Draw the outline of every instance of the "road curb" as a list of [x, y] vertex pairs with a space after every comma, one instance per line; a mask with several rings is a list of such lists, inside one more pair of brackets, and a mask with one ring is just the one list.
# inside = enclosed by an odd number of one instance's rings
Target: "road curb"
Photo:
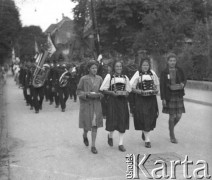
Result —
[[212, 103], [206, 102], [201, 101], [187, 98], [184, 98], [185, 101], [194, 103], [203, 105], [208, 106], [212, 106]]
[[0, 81], [0, 179], [3, 180], [8, 180], [9, 178], [9, 156], [7, 142], [8, 136], [8, 132], [6, 120], [6, 108], [4, 92], [4, 86], [1, 80]]
[[[212, 103], [208, 102], [201, 101], [188, 98], [184, 98], [186, 97], [182, 98], [185, 100], [183, 101], [194, 103], [203, 105], [208, 106], [212, 106]], [[157, 95], [160, 97], [160, 94]]]

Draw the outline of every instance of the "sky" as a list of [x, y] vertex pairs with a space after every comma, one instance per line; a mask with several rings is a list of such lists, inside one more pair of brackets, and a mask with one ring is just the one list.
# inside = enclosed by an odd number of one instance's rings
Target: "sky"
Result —
[[49, 26], [49, 25], [61, 20], [62, 18], [62, 14], [72, 19], [73, 19], [73, 15], [72, 10], [75, 5], [71, 0], [14, 0], [17, 7], [18, 7], [22, 24], [24, 26], [36, 25], [41, 27], [44, 32]]

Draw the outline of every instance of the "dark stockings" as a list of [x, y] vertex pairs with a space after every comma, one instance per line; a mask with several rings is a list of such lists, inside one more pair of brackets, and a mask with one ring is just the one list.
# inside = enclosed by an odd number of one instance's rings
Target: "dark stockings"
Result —
[[182, 114], [171, 114], [169, 117], [169, 127], [170, 139], [176, 139], [175, 136], [174, 132], [174, 128], [181, 118]]
[[[96, 138], [97, 134], [97, 127], [92, 127], [91, 135], [92, 141], [92, 147], [95, 147]], [[86, 138], [87, 136], [88, 131], [84, 129], [83, 137]]]

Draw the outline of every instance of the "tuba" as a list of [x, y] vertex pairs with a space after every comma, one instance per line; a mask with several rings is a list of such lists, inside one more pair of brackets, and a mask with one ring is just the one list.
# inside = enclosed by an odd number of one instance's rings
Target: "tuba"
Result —
[[61, 87], [65, 87], [68, 83], [69, 76], [68, 78], [67, 73], [68, 73], [70, 72], [66, 69], [65, 68], [65, 72], [63, 72], [59, 79], [59, 86]]
[[49, 54], [48, 51], [45, 51], [45, 52], [38, 55], [36, 62], [36, 68], [34, 72], [33, 77], [32, 83], [33, 87], [38, 88], [43, 86], [50, 70], [50, 67], [47, 65], [43, 66], [44, 63]]

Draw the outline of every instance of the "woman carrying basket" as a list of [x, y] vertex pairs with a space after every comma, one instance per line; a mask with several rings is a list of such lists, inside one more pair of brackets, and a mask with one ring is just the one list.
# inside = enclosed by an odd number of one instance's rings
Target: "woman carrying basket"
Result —
[[140, 69], [140, 70], [135, 73], [130, 82], [132, 86], [132, 90], [136, 95], [135, 99], [135, 103], [134, 122], [135, 130], [141, 130], [142, 132], [142, 138], [145, 142], [145, 147], [147, 148], [151, 148], [151, 144], [149, 134], [149, 132], [153, 130], [156, 126], [156, 121], [158, 117], [158, 107], [156, 95], [158, 93], [159, 87], [159, 82], [158, 78], [156, 74], [153, 70], [151, 70], [150, 60], [146, 58], [146, 60], [145, 58], [141, 64]]
[[176, 65], [177, 61], [177, 55], [173, 53], [169, 53], [167, 56], [167, 67], [166, 69], [162, 71], [160, 78], [160, 91], [163, 107], [163, 108], [162, 112], [168, 114], [169, 114], [169, 125], [170, 141], [173, 143], [178, 143], [177, 139], [175, 138], [174, 129], [174, 128], [181, 118], [183, 112], [184, 113], [185, 113], [185, 109], [184, 105], [183, 96], [185, 95], [184, 90], [184, 88], [186, 84], [186, 78], [184, 74], [183, 70]]
[[113, 134], [116, 129], [119, 133], [119, 144], [118, 149], [123, 152], [126, 151], [125, 146], [124, 148], [123, 142], [124, 134], [127, 129], [129, 129], [129, 114], [127, 96], [128, 96], [131, 89], [128, 77], [122, 74], [123, 65], [121, 61], [116, 61], [113, 66], [113, 70], [114, 74], [113, 75], [107, 74], [107, 75], [104, 80], [100, 89], [103, 93], [108, 95], [107, 103], [106, 122], [106, 130], [109, 131], [108, 138], [108, 142], [109, 146], [113, 146]]

